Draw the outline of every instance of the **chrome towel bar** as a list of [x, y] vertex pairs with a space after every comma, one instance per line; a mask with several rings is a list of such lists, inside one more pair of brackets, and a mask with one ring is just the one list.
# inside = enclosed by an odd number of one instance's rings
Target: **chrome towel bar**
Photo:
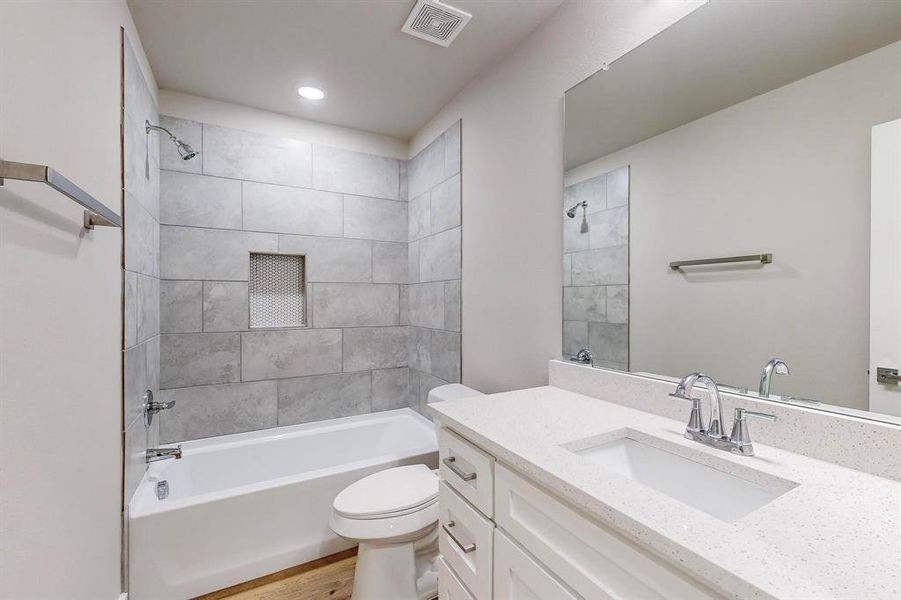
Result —
[[670, 262], [669, 265], [672, 270], [678, 270], [682, 267], [691, 266], [710, 265], [742, 262], [758, 262], [762, 264], [769, 264], [773, 262], [773, 253], [762, 253], [758, 254], [716, 258], [702, 259], [678, 261]]
[[58, 172], [48, 166], [0, 160], [0, 186], [4, 179], [38, 182], [46, 184], [73, 200], [86, 209], [84, 216], [84, 228], [92, 229], [96, 226], [104, 226], [121, 227], [121, 217]]

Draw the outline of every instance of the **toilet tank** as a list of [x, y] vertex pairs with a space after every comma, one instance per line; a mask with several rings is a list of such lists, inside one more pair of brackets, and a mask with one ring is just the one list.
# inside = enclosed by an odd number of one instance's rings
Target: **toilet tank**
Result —
[[442, 401], [466, 398], [485, 395], [478, 391], [461, 384], [454, 383], [439, 386], [431, 390], [428, 395], [427, 401], [429, 404]]

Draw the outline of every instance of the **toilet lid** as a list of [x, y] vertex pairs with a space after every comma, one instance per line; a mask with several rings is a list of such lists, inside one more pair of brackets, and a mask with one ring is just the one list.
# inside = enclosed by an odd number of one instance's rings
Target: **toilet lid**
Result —
[[333, 505], [336, 512], [345, 516], [355, 518], [374, 518], [400, 512], [409, 512], [413, 509], [431, 504], [438, 496], [438, 476], [424, 464], [392, 468], [370, 475], [350, 485], [336, 496]]

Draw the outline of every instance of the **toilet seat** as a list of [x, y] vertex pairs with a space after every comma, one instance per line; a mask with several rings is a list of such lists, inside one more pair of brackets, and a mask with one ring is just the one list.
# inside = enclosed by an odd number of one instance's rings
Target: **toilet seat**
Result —
[[335, 498], [329, 524], [335, 532], [344, 537], [361, 541], [377, 541], [391, 543], [408, 538], [420, 536], [428, 529], [436, 527], [438, 519], [438, 476], [425, 465], [411, 465], [384, 470], [364, 478], [349, 486]]
[[334, 511], [344, 517], [354, 519], [375, 519], [396, 517], [422, 510], [437, 501], [438, 491], [438, 478], [434, 472], [425, 465], [419, 464], [387, 469], [368, 476], [350, 485], [337, 495], [333, 503]]

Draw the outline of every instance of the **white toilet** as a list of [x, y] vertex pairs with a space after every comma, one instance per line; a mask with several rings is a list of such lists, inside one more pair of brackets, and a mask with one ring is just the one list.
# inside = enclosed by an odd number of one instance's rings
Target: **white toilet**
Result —
[[[437, 596], [438, 516], [438, 474], [425, 465], [420, 464], [391, 468], [368, 476], [348, 486], [335, 497], [330, 523], [332, 530], [339, 535], [359, 542], [359, 547], [352, 596], [353, 600], [429, 600]], [[435, 388], [429, 394], [429, 403], [482, 394], [459, 384], [450, 384]]]

